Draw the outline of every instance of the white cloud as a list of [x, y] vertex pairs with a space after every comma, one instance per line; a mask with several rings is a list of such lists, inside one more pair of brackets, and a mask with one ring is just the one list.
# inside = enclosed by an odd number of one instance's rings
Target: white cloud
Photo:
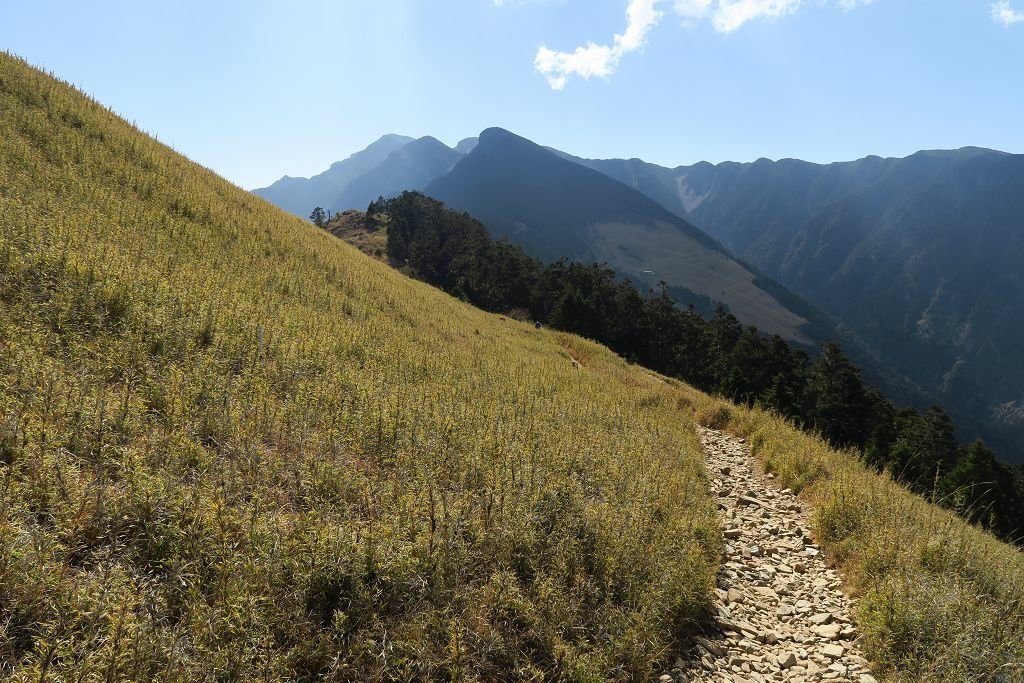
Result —
[[838, 0], [838, 3], [843, 10], [848, 11], [853, 9], [857, 7], [864, 6], [870, 4], [874, 2], [874, 0]]
[[714, 0], [675, 0], [673, 10], [688, 23], [705, 19], [711, 11]]
[[608, 77], [616, 70], [621, 59], [626, 54], [639, 49], [644, 45], [648, 31], [657, 24], [663, 14], [654, 7], [662, 0], [629, 0], [627, 8], [627, 27], [623, 33], [615, 35], [611, 45], [599, 45], [592, 43], [578, 47], [572, 52], [558, 52], [543, 45], [537, 52], [534, 63], [536, 70], [544, 75], [552, 89], [559, 90], [564, 88], [569, 77], [574, 75], [587, 79], [595, 76]]
[[1001, 24], [1007, 28], [1018, 23], [1024, 22], [1024, 11], [1018, 10], [1011, 5], [1009, 0], [998, 0], [991, 5], [990, 14], [993, 20]]
[[762, 18], [777, 18], [796, 11], [800, 5], [800, 0], [718, 0], [712, 18], [712, 22], [716, 30], [726, 33], [731, 33], [744, 24], [752, 20]]
[[[535, 69], [544, 76], [553, 90], [562, 90], [572, 75], [586, 79], [593, 77], [607, 78], [615, 72], [623, 56], [642, 47], [650, 30], [657, 25], [664, 13], [658, 8], [667, 4], [668, 0], [627, 0], [627, 27], [622, 34], [615, 35], [610, 45], [590, 42], [570, 52], [557, 51], [543, 45], [539, 48], [534, 61]], [[801, 0], [672, 0], [672, 10], [687, 26], [708, 20], [715, 30], [724, 33], [732, 33], [748, 22], [760, 19], [776, 19], [795, 12], [801, 7]], [[1024, 21], [1024, 15], [1011, 9], [1008, 0], [997, 0], [992, 9], [993, 16], [1007, 24]], [[874, 0], [818, 0], [819, 3], [832, 3], [846, 11], [874, 2]], [[497, 4], [515, 4], [530, 0], [492, 0]]]

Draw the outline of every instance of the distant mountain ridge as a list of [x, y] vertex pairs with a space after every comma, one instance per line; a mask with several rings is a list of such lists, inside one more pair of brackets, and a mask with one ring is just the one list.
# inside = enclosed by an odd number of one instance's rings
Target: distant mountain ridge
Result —
[[637, 160], [589, 160], [562, 155], [632, 186], [716, 237], [735, 254], [812, 302], [861, 337], [887, 364], [897, 367], [954, 413], [973, 435], [981, 434], [1010, 459], [1024, 461], [1024, 359], [1017, 350], [1024, 333], [1024, 156], [974, 147], [953, 150], [925, 150], [904, 158], [866, 157], [857, 161], [819, 164], [790, 159], [745, 163], [698, 164], [670, 169]]
[[348, 209], [365, 209], [369, 203], [381, 196], [389, 196], [397, 194], [404, 190], [422, 190], [433, 180], [449, 172], [464, 155], [448, 147], [435, 138], [427, 136], [410, 142], [398, 148], [379, 164], [348, 184], [329, 205], [332, 211], [340, 211]]
[[340, 192], [348, 185], [386, 160], [391, 153], [414, 141], [411, 137], [392, 134], [383, 136], [363, 150], [355, 153], [344, 160], [335, 163], [327, 170], [310, 178], [297, 178], [285, 176], [268, 187], [253, 189], [253, 193], [304, 219], [316, 207], [330, 208]]
[[[1024, 461], [1024, 359], [1015, 349], [1024, 332], [1020, 314], [1024, 309], [1024, 156], [975, 147], [922, 151], [905, 158], [866, 157], [855, 161], [819, 164], [792, 159], [697, 164], [667, 168], [638, 159], [583, 159], [552, 148], [542, 148], [500, 129], [490, 129], [477, 138], [465, 138], [453, 150], [434, 140], [388, 136], [352, 158], [374, 158], [377, 163], [319, 204], [329, 209], [363, 208], [371, 198], [395, 195], [403, 189], [424, 190], [479, 218], [492, 229], [545, 258], [569, 257], [603, 260], [636, 281], [652, 285], [665, 278], [676, 298], [706, 307], [723, 300], [745, 322], [794, 340], [821, 340], [809, 327], [840, 337], [870, 374], [902, 400], [924, 407], [930, 401], [947, 406], [963, 427], [963, 438], [981, 435], [1009, 459]], [[258, 193], [303, 217], [315, 206], [301, 181], [286, 178]], [[708, 254], [729, 255], [731, 276], [709, 266]], [[618, 183], [610, 185], [572, 171], [572, 166], [586, 168]], [[819, 324], [823, 313], [841, 325]], [[293, 190], [298, 199], [289, 203], [280, 197]]]
[[528, 140], [499, 128], [491, 128], [481, 133], [477, 146], [449, 172], [427, 186], [426, 193], [481, 220], [493, 233], [510, 238], [535, 256], [548, 261], [563, 257], [584, 261], [603, 261], [638, 282], [654, 287], [661, 279], [672, 286], [706, 299], [726, 303], [739, 318], [769, 333], [808, 344], [812, 341], [803, 328], [809, 322], [758, 283], [758, 275], [733, 259], [718, 242], [641, 193], [598, 172], [567, 161]]

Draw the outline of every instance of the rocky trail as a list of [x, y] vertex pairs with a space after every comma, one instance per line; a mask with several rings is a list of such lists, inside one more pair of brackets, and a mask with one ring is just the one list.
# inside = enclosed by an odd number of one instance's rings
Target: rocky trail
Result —
[[743, 440], [712, 429], [701, 429], [701, 439], [707, 456], [713, 491], [723, 518], [725, 557], [719, 574], [713, 613], [705, 636], [698, 639], [689, 661], [677, 661], [672, 673], [661, 676], [662, 682], [709, 683], [763, 683], [769, 681], [848, 681], [854, 683], [876, 683], [868, 664], [858, 651], [856, 630], [851, 621], [852, 600], [842, 593], [839, 573], [827, 566], [820, 550], [810, 537], [810, 518], [805, 506], [790, 490], [779, 487], [770, 475], [755, 471], [754, 460]]

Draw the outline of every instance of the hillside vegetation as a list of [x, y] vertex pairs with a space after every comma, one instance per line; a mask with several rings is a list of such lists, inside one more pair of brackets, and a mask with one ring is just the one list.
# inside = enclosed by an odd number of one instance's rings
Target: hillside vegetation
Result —
[[899, 681], [1016, 680], [1023, 639], [1024, 561], [1019, 553], [766, 413], [742, 409], [626, 363], [595, 343], [492, 316], [418, 283], [213, 175], [150, 139], [69, 87], [4, 54], [0, 57], [0, 675], [9, 680], [206, 681], [279, 680], [649, 680], [684, 642], [713, 590], [720, 540], [692, 418], [746, 434], [769, 467], [819, 505], [818, 530], [862, 594], [861, 617], [871, 655]]
[[596, 345], [488, 315], [400, 274], [164, 148], [69, 87], [4, 54], [0, 57], [0, 675], [16, 681], [61, 680], [630, 680], [650, 678], [707, 603], [717, 565], [718, 533], [692, 425], [676, 410], [676, 391]]
[[765, 407], [826, 438], [834, 446], [855, 448], [870, 467], [890, 473], [897, 481], [1011, 540], [1019, 540], [1024, 526], [1024, 476], [1003, 462], [980, 440], [966, 447], [957, 442], [953, 422], [941, 408], [933, 406], [923, 413], [900, 407], [862, 380], [860, 369], [849, 361], [836, 343], [827, 343], [814, 360], [777, 336], [769, 339], [754, 327], [744, 327], [727, 311], [719, 307], [708, 320], [691, 307], [684, 311], [675, 304], [665, 286], [643, 293], [607, 266], [562, 260], [545, 265], [506, 240], [495, 240], [480, 222], [420, 193], [407, 192], [395, 198], [373, 202], [361, 221], [358, 213], [345, 214], [328, 229], [364, 249], [384, 238], [389, 263], [484, 309], [529, 318], [599, 342], [632, 361], [738, 403]]

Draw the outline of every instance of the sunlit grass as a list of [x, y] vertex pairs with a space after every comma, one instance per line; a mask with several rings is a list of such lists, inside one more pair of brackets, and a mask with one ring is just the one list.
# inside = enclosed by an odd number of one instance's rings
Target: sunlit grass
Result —
[[188, 162], [66, 86], [3, 55], [0, 78], [0, 674], [13, 680], [642, 680], [654, 675], [707, 603], [717, 565], [718, 531], [691, 417], [743, 434], [769, 469], [816, 504], [817, 534], [861, 597], [858, 616], [868, 652], [897, 681], [1020, 681], [1024, 636], [1024, 564], [1019, 553], [766, 413], [741, 409], [628, 365], [595, 344], [482, 313], [399, 274]]
[[593, 344], [481, 313], [382, 265], [171, 152], [70, 88], [6, 55], [0, 58], [0, 672], [14, 680], [408, 680], [628, 680], [651, 676], [707, 602], [717, 562], [717, 526], [691, 421], [676, 409], [676, 391]]

